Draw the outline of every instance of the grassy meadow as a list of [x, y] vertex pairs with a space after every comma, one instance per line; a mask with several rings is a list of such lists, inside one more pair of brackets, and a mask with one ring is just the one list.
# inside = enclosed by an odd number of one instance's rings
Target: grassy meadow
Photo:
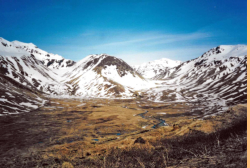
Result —
[[[137, 99], [54, 99], [50, 98], [46, 105], [32, 112], [15, 115], [4, 116], [0, 118], [0, 125], [1, 131], [0, 146], [1, 150], [0, 159], [0, 167], [107, 167], [200, 167], [222, 167], [226, 165], [230, 167], [238, 166], [243, 167], [246, 165], [246, 105], [240, 105], [234, 106], [226, 112], [213, 116], [203, 117], [202, 111], [191, 113], [190, 112], [194, 107], [188, 103], [158, 103]], [[158, 126], [159, 119], [165, 120], [166, 126]], [[139, 143], [134, 142], [140, 137], [144, 140]], [[146, 113], [142, 116], [138, 114]]]

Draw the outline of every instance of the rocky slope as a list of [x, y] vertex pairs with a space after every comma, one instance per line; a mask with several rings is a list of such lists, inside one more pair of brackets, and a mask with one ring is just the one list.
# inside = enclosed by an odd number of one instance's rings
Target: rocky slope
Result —
[[0, 53], [0, 94], [0, 114], [7, 113], [15, 113], [33, 110], [44, 104], [44, 101], [41, 95], [43, 94], [50, 95], [63, 95], [68, 94], [68, 88], [65, 84], [60, 82], [57, 74], [56, 74], [50, 69], [44, 65], [32, 55], [26, 56], [15, 56], [17, 57], [9, 56], [3, 56], [2, 57]]
[[[60, 76], [56, 74], [53, 70], [45, 65], [42, 61], [36, 58], [42, 58], [36, 55], [39, 53], [29, 52], [26, 46], [31, 46], [36, 47], [32, 44], [28, 44], [17, 42], [9, 42], [3, 39], [0, 39], [0, 87], [0, 115], [7, 114], [13, 114], [21, 112], [27, 112], [35, 109], [43, 105], [46, 101], [42, 98], [42, 94], [51, 95], [63, 95], [68, 94], [67, 85], [60, 82]], [[23, 44], [23, 49], [18, 45]], [[27, 51], [25, 49], [26, 47]]]
[[90, 55], [80, 61], [73, 67], [72, 71], [70, 71], [63, 76], [64, 82], [72, 86], [72, 90], [71, 93], [75, 95], [84, 96], [107, 97], [132, 97], [134, 90], [143, 88], [147, 88], [153, 86], [152, 82], [147, 81], [140, 75], [135, 71], [134, 71], [132, 67], [122, 60], [118, 58], [104, 54], [98, 55]]
[[168, 70], [168, 73], [163, 73], [156, 76], [153, 78], [162, 80], [161, 87], [150, 89], [152, 90], [147, 91], [147, 98], [159, 101], [173, 101], [194, 102], [198, 102], [212, 106], [218, 105], [222, 107], [225, 107], [232, 104], [247, 103], [247, 46], [243, 45], [237, 45], [233, 46], [227, 45], [222, 45], [212, 49], [195, 59], [183, 63], [178, 66]]

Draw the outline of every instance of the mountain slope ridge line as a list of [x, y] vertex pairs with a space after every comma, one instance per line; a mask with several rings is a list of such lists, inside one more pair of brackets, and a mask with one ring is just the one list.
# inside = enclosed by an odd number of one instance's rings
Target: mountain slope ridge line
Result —
[[[61, 56], [49, 53], [40, 49], [32, 43], [24, 43], [17, 41], [10, 42], [0, 37], [0, 70], [2, 82], [7, 82], [17, 89], [22, 85], [42, 95], [52, 96], [88, 98], [88, 97], [99, 98], [121, 98], [126, 99], [137, 98], [159, 102], [167, 102], [171, 101], [182, 102], [186, 100], [179, 94], [181, 93], [195, 103], [199, 99], [201, 95], [209, 101], [224, 107], [233, 104], [246, 102], [246, 92], [247, 74], [246, 70], [247, 64], [247, 45], [221, 45], [206, 52], [201, 57], [184, 62], [165, 59], [158, 60], [143, 64], [140, 66], [131, 66], [121, 59], [105, 54], [100, 54], [90, 55], [77, 62], [71, 60], [65, 59]], [[6, 106], [7, 102], [16, 101], [7, 94], [4, 94], [5, 98], [0, 103]], [[16, 82], [15, 84], [7, 79], [12, 79]], [[7, 108], [1, 107], [5, 112]], [[6, 83], [0, 83], [6, 87]], [[9, 86], [9, 94], [12, 94]]]

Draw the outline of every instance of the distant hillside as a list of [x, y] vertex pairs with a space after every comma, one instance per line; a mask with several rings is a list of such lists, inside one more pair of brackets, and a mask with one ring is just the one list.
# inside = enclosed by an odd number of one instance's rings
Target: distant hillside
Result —
[[152, 78], [167, 71], [170, 68], [176, 67], [182, 63], [181, 61], [176, 61], [169, 59], [165, 58], [161, 58], [163, 59], [153, 61], [139, 65], [134, 66], [134, 69], [144, 77], [147, 78]]

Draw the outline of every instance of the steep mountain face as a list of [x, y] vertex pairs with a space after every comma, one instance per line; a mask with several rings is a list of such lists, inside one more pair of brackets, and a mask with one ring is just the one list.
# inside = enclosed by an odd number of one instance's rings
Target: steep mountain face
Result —
[[[223, 99], [224, 104], [228, 104], [246, 103], [247, 97], [247, 46], [243, 45], [230, 46], [228, 45], [222, 45], [208, 51], [201, 56], [197, 58], [183, 63], [176, 67], [169, 69], [168, 73], [162, 73], [154, 78], [160, 79], [165, 81], [161, 84], [165, 85], [160, 89], [148, 92], [150, 96], [154, 95], [154, 99], [162, 100], [165, 95], [161, 93], [165, 90], [174, 90], [177, 92], [174, 93], [176, 98], [183, 101], [189, 97], [184, 97], [183, 93], [187, 93], [186, 96], [192, 92], [197, 94], [195, 95], [201, 94], [208, 99], [211, 98], [218, 101]], [[193, 97], [196, 101], [199, 97]]]
[[139, 89], [148, 87], [152, 86], [152, 83], [148, 82], [131, 67], [127, 63], [120, 59], [115, 57], [104, 54], [99, 55], [90, 55], [80, 61], [74, 66], [73, 70], [67, 73], [63, 76], [64, 82], [71, 85], [72, 87], [71, 93], [75, 95], [84, 96], [110, 97], [128, 97], [132, 96], [135, 89]]
[[[43, 87], [41, 84], [43, 79], [50, 77], [45, 73], [35, 66], [40, 63], [32, 57], [22, 56], [15, 57], [1, 56], [0, 54], [0, 115], [7, 114], [15, 114], [21, 112], [27, 112], [33, 109], [38, 108], [38, 106], [43, 104], [43, 99], [38, 95], [42, 93]], [[37, 79], [42, 76], [44, 78]], [[32, 73], [35, 72], [37, 73]]]
[[16, 42], [9, 42], [5, 40], [1, 39], [0, 48], [0, 86], [2, 86], [0, 89], [0, 115], [7, 114], [13, 114], [21, 112], [27, 112], [35, 109], [44, 104], [44, 100], [41, 95], [45, 93], [51, 95], [63, 95], [67, 94], [67, 86], [60, 82], [60, 77], [52, 70], [46, 66], [31, 53], [22, 49], [18, 48]]
[[31, 89], [32, 90], [38, 90], [45, 93], [49, 94], [53, 93], [54, 94], [63, 94], [67, 93], [61, 88], [66, 87], [58, 81], [60, 80], [60, 79], [58, 75], [56, 74], [50, 69], [42, 64], [41, 61], [37, 60], [33, 55], [29, 56], [19, 56], [15, 57], [7, 56], [1, 56], [0, 54], [0, 74], [7, 79], [7, 78], [13, 80], [17, 82], [21, 85], [23, 85]]
[[67, 89], [69, 88], [64, 84], [59, 81], [60, 77], [50, 69], [44, 65], [32, 55], [30, 56], [18, 56], [14, 57], [8, 56], [2, 56], [0, 51], [0, 86], [2, 86], [0, 89], [0, 113], [14, 113], [23, 112], [35, 109], [44, 104], [44, 100], [41, 96], [42, 94], [53, 95], [63, 95], [68, 94]]
[[152, 78], [156, 76], [167, 72], [169, 68], [172, 68], [177, 66], [181, 64], [183, 62], [179, 61], [175, 61], [170, 59], [165, 58], [161, 58], [163, 59], [153, 61], [139, 65], [134, 66], [134, 70], [135, 70], [143, 76], [143, 77], [148, 78]]
[[23, 85], [8, 77], [1, 74], [0, 75], [0, 116], [8, 114], [16, 114], [25, 112], [29, 112], [36, 109], [41, 106], [43, 106], [46, 102], [46, 100], [41, 96], [41, 92], [38, 90], [34, 88], [31, 89], [30, 87]]
[[25, 43], [17, 41], [10, 42], [2, 38], [0, 38], [0, 49], [2, 52], [0, 53], [4, 56], [6, 55], [5, 53], [6, 51], [7, 55], [14, 56], [30, 55], [30, 54], [34, 55], [36, 59], [40, 60], [46, 66], [52, 69], [61, 69], [61, 70], [74, 65], [76, 63], [73, 61], [68, 59], [64, 59], [62, 56], [55, 54], [49, 53], [38, 48], [38, 47], [31, 43]]

